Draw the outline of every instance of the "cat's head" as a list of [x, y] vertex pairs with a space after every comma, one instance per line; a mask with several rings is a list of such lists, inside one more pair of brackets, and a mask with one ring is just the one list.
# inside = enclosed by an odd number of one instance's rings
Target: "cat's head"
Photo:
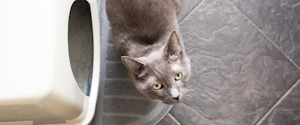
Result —
[[133, 58], [126, 56], [122, 56], [123, 63], [129, 71], [130, 76], [131, 76], [136, 87], [142, 94], [149, 98], [162, 100], [165, 104], [175, 104], [181, 102], [187, 93], [186, 87], [188, 83], [190, 76], [190, 61], [187, 57], [182, 51], [182, 47], [179, 42], [177, 35], [174, 30], [168, 42], [163, 47], [156, 50], [152, 52], [148, 55], [138, 58]]

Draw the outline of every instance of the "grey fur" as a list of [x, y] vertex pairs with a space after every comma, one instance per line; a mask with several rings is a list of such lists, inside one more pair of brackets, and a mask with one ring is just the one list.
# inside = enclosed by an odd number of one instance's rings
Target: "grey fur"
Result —
[[[177, 19], [176, 15], [179, 9], [180, 4], [180, 0], [106, 0], [106, 11], [112, 28], [112, 32], [115, 46], [120, 55], [122, 55], [122, 60], [129, 71], [129, 73], [137, 89], [144, 95], [149, 98], [155, 99], [159, 99], [168, 104], [175, 104], [182, 101], [187, 92], [186, 86], [190, 77], [190, 61], [182, 50], [177, 34], [179, 32]], [[154, 90], [152, 86], [157, 83], [161, 83], [164, 87], [159, 90]], [[174, 79], [175, 75], [180, 72], [183, 74], [183, 78], [177, 81]], [[176, 99], [179, 93], [179, 100]]]

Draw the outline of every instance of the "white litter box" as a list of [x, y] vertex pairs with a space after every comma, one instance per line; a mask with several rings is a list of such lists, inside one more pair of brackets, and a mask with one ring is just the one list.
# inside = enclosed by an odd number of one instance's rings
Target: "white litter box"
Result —
[[46, 123], [74, 124], [87, 125], [92, 119], [95, 111], [95, 107], [97, 99], [100, 71], [100, 30], [97, 5], [97, 0], [87, 0], [90, 5], [93, 33], [93, 69], [90, 93], [88, 97], [81, 91], [78, 86], [73, 75], [70, 63], [68, 45], [68, 26], [70, 10], [74, 0], [2, 0], [0, 6], [0, 13], [1, 17], [0, 24], [0, 55], [1, 60], [0, 71], [0, 125], [30, 125], [34, 123]]

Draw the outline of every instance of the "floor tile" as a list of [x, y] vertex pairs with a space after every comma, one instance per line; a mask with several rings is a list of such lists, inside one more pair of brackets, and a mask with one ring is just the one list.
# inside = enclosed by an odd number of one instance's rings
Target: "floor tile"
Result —
[[180, 125], [180, 123], [178, 123], [174, 117], [170, 114], [167, 114], [160, 122], [155, 125]]
[[298, 56], [300, 53], [300, 40], [299, 42], [300, 36], [300, 0], [232, 0], [235, 5], [244, 13], [268, 36], [299, 66], [300, 64], [300, 59]]
[[180, 10], [178, 14], [178, 20], [179, 22], [187, 15], [192, 11], [192, 9], [196, 7], [202, 0], [181, 0], [181, 5]]
[[263, 120], [262, 125], [298, 125], [300, 122], [300, 106], [299, 108], [300, 102], [300, 82], [298, 82], [296, 86], [292, 90], [282, 101], [279, 105], [274, 108], [274, 109], [267, 118]]
[[177, 105], [171, 110], [171, 114], [183, 125], [198, 124], [210, 124], [208, 125], [219, 124], [234, 125], [253, 124], [267, 112], [274, 104], [292, 85], [299, 78], [300, 74], [299, 70], [269, 41], [253, 26], [251, 22], [246, 19], [239, 10], [234, 7], [229, 1], [219, 0], [206, 0], [199, 5], [180, 25], [180, 29], [187, 51], [187, 53], [191, 60], [192, 68], [192, 76], [190, 80], [191, 85], [189, 94], [185, 99], [183, 103]]

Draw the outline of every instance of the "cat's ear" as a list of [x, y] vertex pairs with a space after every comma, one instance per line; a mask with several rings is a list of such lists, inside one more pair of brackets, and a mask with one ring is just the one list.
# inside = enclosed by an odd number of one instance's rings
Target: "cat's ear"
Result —
[[121, 58], [124, 64], [131, 73], [135, 75], [139, 75], [144, 68], [145, 65], [142, 63], [130, 57], [126, 56], [122, 56]]
[[173, 31], [170, 37], [169, 41], [167, 45], [167, 48], [166, 52], [168, 56], [168, 58], [172, 59], [173, 60], [177, 59], [178, 56], [182, 54], [182, 46], [180, 45], [178, 37], [175, 31]]

